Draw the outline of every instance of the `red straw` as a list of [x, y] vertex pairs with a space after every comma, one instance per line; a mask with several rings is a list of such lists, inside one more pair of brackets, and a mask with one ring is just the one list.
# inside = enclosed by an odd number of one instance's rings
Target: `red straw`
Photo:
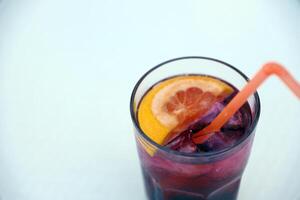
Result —
[[254, 77], [253, 79], [249, 81], [247, 85], [237, 94], [214, 120], [210, 124], [210, 125], [193, 135], [193, 139], [194, 143], [199, 144], [203, 143], [209, 138], [216, 132], [220, 131], [221, 128], [236, 112], [268, 77], [275, 75], [279, 77], [289, 88], [300, 100], [300, 85], [284, 67], [277, 63], [271, 62], [265, 64], [261, 69]]

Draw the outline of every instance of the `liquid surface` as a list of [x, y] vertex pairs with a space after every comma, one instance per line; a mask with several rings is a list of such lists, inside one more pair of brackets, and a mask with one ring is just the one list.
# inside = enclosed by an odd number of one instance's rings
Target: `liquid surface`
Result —
[[239, 91], [229, 84], [219, 79], [207, 76], [199, 75], [187, 75], [183, 76], [172, 77], [156, 84], [144, 95], [138, 108], [138, 118], [139, 124], [144, 133], [154, 141], [159, 144], [180, 152], [191, 153], [212, 152], [221, 150], [234, 145], [244, 138], [247, 129], [251, 123], [251, 112], [248, 103], [244, 104], [234, 116], [222, 127], [221, 131], [214, 134], [208, 140], [201, 144], [195, 144], [192, 140], [192, 135], [207, 126], [220, 112], [237, 93]]

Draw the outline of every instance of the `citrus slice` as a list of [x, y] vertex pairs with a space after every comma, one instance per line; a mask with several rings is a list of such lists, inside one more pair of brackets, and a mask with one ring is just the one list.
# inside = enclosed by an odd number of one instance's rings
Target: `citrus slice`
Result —
[[194, 121], [198, 119], [206, 113], [212, 105], [224, 97], [233, 92], [233, 90], [230, 86], [218, 79], [206, 76], [194, 75], [187, 75], [185, 76], [177, 76], [158, 83], [143, 97], [138, 109], [138, 120], [141, 128], [145, 134], [158, 144], [163, 145], [170, 139], [175, 137], [179, 133], [185, 129]]

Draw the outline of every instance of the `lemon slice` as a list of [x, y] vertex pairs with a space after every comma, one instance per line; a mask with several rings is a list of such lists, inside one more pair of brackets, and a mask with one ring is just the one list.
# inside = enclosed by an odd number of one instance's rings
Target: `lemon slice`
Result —
[[[187, 75], [185, 76], [177, 76], [158, 83], [143, 97], [138, 109], [138, 120], [141, 128], [145, 134], [158, 144], [162, 145], [169, 133], [184, 122], [190, 121], [197, 115], [199, 118], [199, 113], [208, 109], [212, 106], [211, 102], [213, 98], [222, 95], [230, 94], [234, 91], [230, 86], [218, 79], [206, 76], [194, 75]], [[201, 112], [198, 109], [202, 107]], [[196, 109], [196, 111], [191, 112]]]

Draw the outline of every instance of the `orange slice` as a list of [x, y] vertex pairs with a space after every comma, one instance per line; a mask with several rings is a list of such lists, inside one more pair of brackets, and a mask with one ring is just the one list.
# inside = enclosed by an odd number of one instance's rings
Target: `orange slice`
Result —
[[194, 121], [206, 113], [217, 100], [233, 92], [233, 89], [225, 83], [217, 79], [208, 76], [192, 75], [187, 75], [185, 76], [179, 76], [168, 79], [157, 84], [144, 96], [139, 106], [138, 113], [138, 120], [141, 128], [155, 143], [162, 145], [167, 141], [182, 131]]

